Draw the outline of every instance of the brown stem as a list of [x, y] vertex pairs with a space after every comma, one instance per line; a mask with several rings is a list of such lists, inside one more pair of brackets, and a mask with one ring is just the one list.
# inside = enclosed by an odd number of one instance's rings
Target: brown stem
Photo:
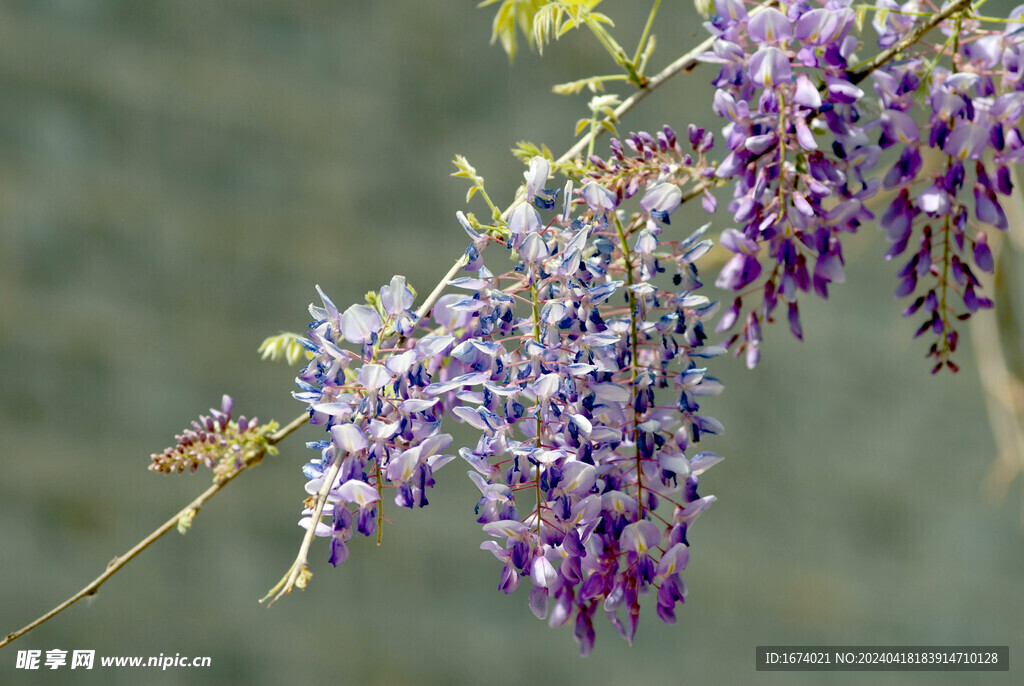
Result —
[[971, 0], [957, 0], [947, 7], [933, 15], [925, 22], [917, 25], [907, 36], [862, 65], [858, 70], [849, 73], [849, 79], [852, 84], [858, 84], [866, 78], [874, 71], [907, 48], [916, 43], [927, 33], [954, 14], [970, 8]]
[[[247, 461], [236, 471], [219, 480], [177, 513], [123, 554], [115, 557], [108, 564], [104, 572], [79, 591], [60, 604], [22, 628], [5, 636], [0, 642], [2, 648], [68, 608], [83, 598], [94, 595], [104, 583], [144, 550], [167, 533], [176, 528], [183, 517], [193, 518], [206, 502], [224, 488], [242, 473], [260, 463], [268, 450], [264, 448]], [[293, 419], [289, 424], [267, 437], [267, 447], [275, 445], [297, 429], [308, 420], [308, 413]]]

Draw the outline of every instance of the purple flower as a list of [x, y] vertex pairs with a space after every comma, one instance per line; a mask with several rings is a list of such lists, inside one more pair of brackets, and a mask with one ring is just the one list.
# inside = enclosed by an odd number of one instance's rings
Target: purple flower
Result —
[[377, 334], [381, 329], [382, 323], [379, 314], [373, 309], [364, 305], [352, 305], [341, 315], [340, 322], [341, 333], [345, 340], [351, 343], [361, 344], [374, 342]]
[[394, 276], [389, 284], [380, 288], [380, 299], [385, 311], [390, 315], [397, 315], [409, 309], [413, 302], [414, 298], [412, 292], [408, 287], [404, 276]]
[[980, 159], [989, 142], [989, 133], [984, 127], [973, 124], [962, 124], [954, 129], [946, 139], [945, 144], [942, 149], [945, 154], [962, 159]]
[[793, 36], [792, 24], [785, 14], [774, 8], [769, 7], [758, 13], [748, 21], [748, 30], [750, 39], [757, 43], [777, 44], [785, 41]]
[[762, 270], [757, 254], [759, 247], [757, 243], [734, 229], [727, 229], [722, 233], [721, 245], [736, 254], [725, 265], [716, 280], [716, 287], [731, 290], [741, 290], [754, 281], [760, 276]]
[[750, 59], [748, 67], [751, 81], [756, 85], [766, 88], [772, 88], [779, 84], [788, 83], [791, 78], [791, 71], [789, 59], [782, 50], [773, 46], [763, 46]]
[[839, 13], [834, 9], [817, 8], [802, 14], [796, 24], [794, 37], [805, 43], [812, 45], [824, 45], [834, 40], [841, 26]]
[[679, 207], [682, 197], [682, 192], [677, 185], [670, 183], [661, 183], [649, 189], [639, 204], [642, 210], [649, 213], [655, 218], [667, 224], [669, 223], [669, 215]]
[[595, 212], [607, 212], [615, 209], [617, 203], [614, 194], [607, 189], [593, 182], [584, 185], [581, 195], [589, 208]]
[[534, 156], [529, 163], [529, 170], [524, 174], [526, 181], [526, 190], [527, 202], [533, 202], [537, 199], [544, 201], [550, 200], [550, 196], [544, 189], [550, 170], [550, 165], [547, 159], [539, 156]]
[[976, 215], [979, 221], [994, 226], [1001, 230], [1007, 230], [1009, 225], [1005, 214], [993, 190], [975, 186], [974, 193]]
[[987, 241], [987, 235], [983, 232], [979, 232], [974, 245], [973, 256], [975, 264], [983, 271], [991, 274], [994, 270], [994, 262], [992, 254]]
[[816, 110], [822, 106], [822, 100], [818, 88], [815, 87], [808, 76], [804, 73], [798, 73], [796, 81], [796, 86], [793, 99], [795, 103], [809, 109]]
[[513, 237], [513, 247], [518, 247], [527, 235], [541, 231], [543, 227], [541, 221], [539, 213], [531, 204], [524, 202], [515, 207], [509, 216], [508, 224], [508, 228]]
[[[472, 467], [471, 479], [481, 495], [473, 514], [491, 539], [481, 545], [501, 562], [499, 589], [509, 593], [526, 580], [531, 610], [554, 625], [570, 624], [584, 654], [594, 644], [593, 612], [600, 601], [628, 639], [636, 632], [643, 590], [668, 584], [656, 603], [658, 617], [673, 622], [684, 588], [680, 574], [688, 555], [682, 540], [694, 517], [678, 518], [697, 497], [697, 475], [712, 463], [686, 452], [704, 437], [722, 432], [721, 424], [700, 411], [699, 398], [721, 392], [721, 384], [695, 363], [724, 351], [705, 347], [704, 323], [714, 312], [714, 304], [696, 291], [701, 285], [694, 262], [710, 248], [702, 229], [683, 241], [662, 241], [662, 226], [683, 201], [682, 184], [704, 182], [706, 165], [684, 156], [671, 129], [657, 135], [633, 134], [578, 192], [583, 202], [563, 205], [561, 215], [546, 223], [533, 203], [521, 203], [509, 213], [507, 241], [517, 262], [513, 270], [497, 277], [481, 264], [475, 275], [456, 278], [448, 284], [460, 292], [439, 297], [427, 321], [412, 316], [412, 292], [400, 275], [381, 289], [374, 308], [356, 304], [341, 314], [325, 297], [307, 338], [314, 358], [300, 374], [298, 398], [309, 406], [314, 423], [326, 426], [332, 439], [311, 444], [321, 455], [306, 466], [307, 493], [316, 497], [333, 474], [323, 511], [330, 522], [313, 522], [307, 510], [302, 524], [330, 540], [330, 561], [336, 565], [347, 557], [352, 535], [380, 533], [383, 488], [391, 489], [399, 507], [423, 507], [435, 471], [453, 458], [443, 452], [452, 438], [440, 432], [442, 421], [463, 422], [478, 438], [456, 451]], [[527, 193], [539, 197], [548, 171], [536, 160], [527, 174]], [[690, 144], [699, 159], [711, 147], [707, 134], [693, 131]], [[655, 388], [675, 389], [676, 406], [656, 404]], [[759, 249], [737, 231], [727, 238], [732, 249]], [[640, 212], [611, 215], [629, 197], [638, 197]], [[676, 265], [674, 284], [662, 275], [665, 262]], [[487, 247], [473, 227], [468, 228], [471, 242]], [[517, 309], [516, 299], [529, 299], [529, 307]], [[529, 497], [512, 498], [514, 488]], [[622, 309], [618, 293], [631, 305]]]
[[715, 282], [717, 287], [730, 290], [740, 290], [754, 281], [760, 276], [763, 267], [755, 256], [740, 253], [734, 256], [724, 266]]
[[919, 127], [915, 120], [910, 115], [898, 110], [886, 109], [882, 115], [880, 120], [884, 133], [892, 140], [906, 144], [919, 141]]

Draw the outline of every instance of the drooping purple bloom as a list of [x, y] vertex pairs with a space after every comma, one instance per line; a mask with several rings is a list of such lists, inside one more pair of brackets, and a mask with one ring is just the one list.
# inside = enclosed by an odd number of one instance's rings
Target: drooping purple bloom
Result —
[[581, 194], [588, 207], [595, 212], [607, 212], [615, 209], [617, 203], [614, 194], [607, 189], [595, 183], [591, 182], [584, 185]]
[[370, 343], [376, 338], [376, 334], [381, 330], [382, 323], [379, 314], [373, 309], [364, 305], [352, 305], [341, 315], [340, 320], [341, 333], [346, 341], [357, 344]]
[[748, 68], [751, 81], [756, 85], [769, 89], [779, 84], [788, 83], [791, 77], [790, 61], [783, 51], [776, 47], [770, 45], [761, 47], [750, 59]]
[[[682, 202], [682, 185], [702, 183], [708, 176], [709, 134], [693, 136], [693, 156], [683, 154], [671, 129], [655, 135], [631, 134], [578, 193], [583, 202], [566, 202], [554, 218], [540, 216], [555, 209], [523, 202], [511, 210], [506, 227], [494, 226], [485, 234], [466, 229], [480, 263], [473, 275], [453, 278], [448, 285], [459, 292], [438, 297], [427, 320], [412, 317], [412, 291], [400, 276], [381, 289], [373, 307], [353, 306], [342, 315], [331, 305], [316, 309], [308, 343], [314, 358], [299, 376], [300, 400], [308, 404], [315, 423], [328, 427], [331, 441], [313, 442], [321, 457], [305, 467], [308, 495], [328, 494], [322, 515], [332, 523], [313, 522], [307, 510], [303, 525], [330, 539], [330, 561], [335, 565], [345, 560], [353, 534], [371, 535], [386, 518], [381, 493], [388, 487], [398, 507], [424, 507], [434, 472], [453, 457], [442, 453], [452, 438], [440, 432], [442, 421], [458, 421], [477, 434], [476, 442], [458, 449], [481, 495], [473, 515], [492, 539], [481, 545], [501, 562], [499, 589], [509, 593], [526, 580], [531, 610], [554, 626], [570, 624], [584, 654], [594, 647], [593, 613], [598, 603], [627, 613], [611, 620], [631, 640], [639, 620], [641, 597], [656, 584], [670, 588], [656, 604], [657, 616], [672, 622], [682, 593], [680, 540], [687, 525], [671, 514], [672, 505], [696, 499], [696, 475], [709, 465], [685, 454], [691, 444], [723, 430], [720, 423], [700, 411], [698, 399], [721, 391], [721, 384], [694, 363], [725, 352], [706, 345], [705, 324], [715, 308], [703, 294], [695, 261], [711, 247], [701, 229], [685, 240], [663, 241], [661, 226]], [[482, 250], [497, 239], [514, 248], [515, 269], [496, 278], [482, 263]], [[527, 175], [528, 193], [541, 194], [543, 164], [535, 161]], [[654, 389], [675, 385], [678, 407], [657, 405]], [[676, 290], [655, 282], [673, 264]], [[610, 214], [633, 196], [640, 212]], [[738, 233], [729, 242], [737, 249], [759, 247]], [[515, 501], [512, 491], [525, 488], [540, 499]], [[624, 293], [633, 307], [624, 312], [616, 295]], [[515, 300], [526, 298], [532, 306], [518, 309]]]
[[786, 41], [793, 36], [792, 24], [785, 14], [770, 6], [749, 19], [748, 30], [750, 39], [757, 43], [776, 44]]
[[525, 202], [520, 204], [509, 214], [508, 228], [513, 236], [513, 245], [516, 246], [529, 234], [538, 232], [543, 228], [538, 211], [530, 204]]
[[649, 189], [640, 202], [641, 209], [664, 223], [669, 223], [669, 215], [679, 207], [682, 197], [682, 191], [677, 185], [670, 183], [661, 183]]
[[983, 126], [972, 124], [961, 124], [955, 128], [947, 138], [942, 149], [945, 154], [962, 159], [980, 159], [989, 142], [988, 132]]

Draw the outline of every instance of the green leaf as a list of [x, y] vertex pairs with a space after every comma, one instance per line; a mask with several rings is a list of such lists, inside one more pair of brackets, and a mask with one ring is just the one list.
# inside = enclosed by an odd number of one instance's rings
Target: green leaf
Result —
[[550, 159], [554, 159], [550, 150], [546, 145], [538, 146], [532, 142], [524, 141], [519, 141], [512, 150], [515, 157], [523, 162], [527, 162], [532, 158], [536, 156], [541, 156]]
[[482, 8], [501, 2], [493, 22], [492, 29], [491, 44], [500, 41], [511, 62], [514, 61], [517, 50], [517, 27], [526, 37], [531, 49], [535, 43], [531, 28], [533, 24], [535, 14], [546, 4], [544, 0], [485, 0], [477, 5]]
[[864, 22], [868, 10], [868, 6], [862, 5], [856, 8], [855, 15], [855, 26], [858, 33], [863, 32], [863, 27]]
[[295, 365], [303, 359], [311, 359], [311, 354], [297, 341], [301, 336], [295, 333], [285, 332], [275, 336], [268, 337], [262, 342], [257, 351], [261, 354], [261, 359], [276, 361], [285, 360], [288, 365]]
[[[595, 76], [555, 85], [552, 90], [557, 94], [570, 95], [577, 94], [586, 88], [595, 93], [604, 90], [604, 81], [610, 78], [606, 77]], [[621, 79], [617, 74], [613, 79]]]
[[571, 30], [578, 27], [580, 23], [578, 19], [574, 18], [561, 23], [555, 36], [556, 40], [560, 38]]

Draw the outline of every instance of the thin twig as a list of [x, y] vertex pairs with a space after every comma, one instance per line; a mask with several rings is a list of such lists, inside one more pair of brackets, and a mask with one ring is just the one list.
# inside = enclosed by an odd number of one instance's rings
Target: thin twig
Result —
[[[114, 558], [107, 566], [103, 573], [71, 597], [19, 630], [9, 634], [0, 641], [0, 649], [65, 610], [83, 598], [94, 595], [105, 582], [124, 567], [139, 554], [164, 535], [177, 527], [183, 517], [194, 517], [206, 502], [224, 488], [242, 473], [260, 463], [268, 450], [263, 448], [250, 458], [237, 470], [220, 479], [181, 510], [123, 554]], [[308, 414], [304, 414], [276, 432], [267, 437], [267, 446], [275, 445], [293, 432], [308, 420]]]
[[269, 445], [275, 445], [307, 422], [310, 418], [309, 412], [304, 412], [275, 433], [268, 436], [267, 441]]
[[294, 587], [303, 589], [307, 580], [311, 575], [308, 569], [308, 554], [328, 496], [343, 463], [342, 459], [336, 459], [325, 479], [317, 496], [310, 523], [300, 545], [299, 551], [294, 562], [284, 576], [259, 602], [263, 603], [269, 599], [268, 607], [284, 595], [290, 594]]
[[928, 21], [919, 24], [902, 39], [863, 64], [860, 68], [850, 72], [849, 77], [850, 82], [856, 85], [865, 79], [874, 71], [900, 53], [923, 38], [923, 36], [952, 15], [965, 10], [970, 6], [972, 0], [957, 0], [930, 17]]
[[439, 282], [416, 311], [416, 319], [419, 320], [428, 314], [430, 310], [445, 289], [449, 282], [468, 262], [467, 256], [464, 253], [453, 265], [445, 275]]

